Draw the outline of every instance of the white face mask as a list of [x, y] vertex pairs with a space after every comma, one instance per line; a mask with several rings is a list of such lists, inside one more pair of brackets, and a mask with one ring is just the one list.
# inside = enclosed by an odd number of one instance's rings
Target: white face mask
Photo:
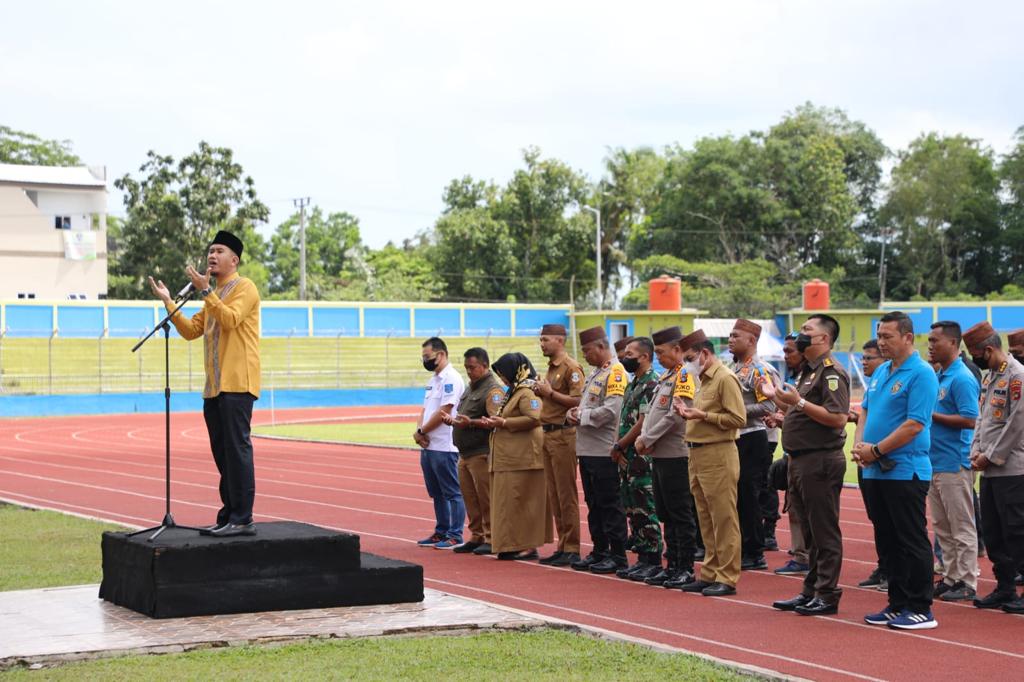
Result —
[[700, 355], [697, 358], [684, 364], [684, 368], [687, 373], [695, 378], [699, 377], [702, 370], [702, 366], [700, 362]]

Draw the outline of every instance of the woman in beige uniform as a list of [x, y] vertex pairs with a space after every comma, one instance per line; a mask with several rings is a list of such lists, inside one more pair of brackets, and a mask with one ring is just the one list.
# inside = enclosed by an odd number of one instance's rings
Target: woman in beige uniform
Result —
[[543, 434], [539, 418], [541, 403], [531, 387], [537, 375], [528, 358], [520, 353], [506, 353], [492, 365], [492, 369], [509, 388], [498, 415], [487, 419], [485, 424], [493, 429], [490, 444], [491, 500], [491, 525], [492, 547], [499, 560], [533, 560], [538, 557], [537, 548], [545, 542], [545, 515], [546, 487], [543, 463]]

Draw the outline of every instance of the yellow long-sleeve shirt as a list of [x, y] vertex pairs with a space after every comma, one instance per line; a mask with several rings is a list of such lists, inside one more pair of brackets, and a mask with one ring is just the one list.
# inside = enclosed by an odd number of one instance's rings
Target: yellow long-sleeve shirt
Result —
[[249, 393], [259, 398], [261, 374], [259, 346], [259, 329], [260, 297], [255, 284], [247, 278], [241, 277], [236, 272], [218, 283], [217, 289], [206, 296], [203, 308], [189, 319], [180, 312], [171, 319], [179, 334], [188, 341], [203, 336], [206, 380], [203, 398], [214, 398], [222, 392]]

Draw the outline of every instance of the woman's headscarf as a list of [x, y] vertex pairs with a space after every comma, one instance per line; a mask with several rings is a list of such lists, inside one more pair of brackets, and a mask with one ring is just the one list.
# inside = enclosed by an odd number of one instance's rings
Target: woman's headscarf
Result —
[[529, 358], [521, 353], [514, 352], [504, 354], [491, 365], [492, 370], [503, 378], [509, 387], [505, 397], [505, 403], [517, 389], [528, 381], [535, 381], [538, 376]]

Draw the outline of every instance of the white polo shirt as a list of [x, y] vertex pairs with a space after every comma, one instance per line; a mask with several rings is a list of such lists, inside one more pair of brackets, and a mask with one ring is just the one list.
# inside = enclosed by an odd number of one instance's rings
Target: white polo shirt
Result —
[[[443, 407], [449, 405], [453, 406], [452, 413], [459, 402], [464, 391], [464, 380], [450, 362], [445, 368], [438, 373], [432, 375], [427, 385], [424, 400], [424, 422]], [[442, 424], [426, 434], [429, 440], [427, 449], [444, 452], [458, 452], [453, 442], [452, 435], [453, 427]]]

